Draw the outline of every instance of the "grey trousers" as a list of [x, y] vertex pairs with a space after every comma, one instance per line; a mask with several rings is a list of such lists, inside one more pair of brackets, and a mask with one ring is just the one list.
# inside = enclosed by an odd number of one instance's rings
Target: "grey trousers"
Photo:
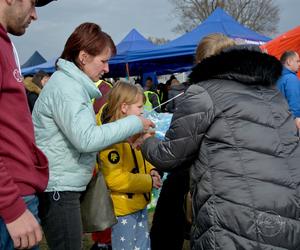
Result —
[[82, 250], [82, 226], [80, 210], [80, 200], [81, 192], [45, 192], [39, 196], [40, 202], [39, 214], [41, 219], [41, 223], [48, 245], [51, 250]]

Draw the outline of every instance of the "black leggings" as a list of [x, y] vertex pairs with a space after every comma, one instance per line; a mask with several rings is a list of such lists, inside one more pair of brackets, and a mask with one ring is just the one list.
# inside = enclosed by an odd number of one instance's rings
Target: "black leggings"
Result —
[[184, 198], [189, 190], [189, 169], [179, 168], [169, 174], [163, 184], [160, 195], [158, 200], [153, 219], [152, 226], [150, 231], [151, 245], [151, 250], [182, 250], [185, 234], [189, 230], [184, 211]]

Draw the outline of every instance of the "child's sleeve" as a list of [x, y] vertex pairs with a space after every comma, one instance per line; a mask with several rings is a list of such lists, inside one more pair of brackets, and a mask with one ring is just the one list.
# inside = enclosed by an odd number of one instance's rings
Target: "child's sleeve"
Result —
[[108, 149], [104, 150], [100, 153], [101, 165], [101, 170], [105, 178], [107, 184], [110, 190], [114, 192], [129, 193], [143, 193], [150, 192], [152, 188], [152, 177], [148, 174], [136, 173], [136, 174], [128, 172], [124, 166], [126, 162], [125, 156], [122, 155], [117, 148], [112, 147]]
[[146, 173], [149, 174], [150, 174], [151, 170], [155, 169], [155, 168], [150, 162], [146, 161], [145, 160], [146, 168]]

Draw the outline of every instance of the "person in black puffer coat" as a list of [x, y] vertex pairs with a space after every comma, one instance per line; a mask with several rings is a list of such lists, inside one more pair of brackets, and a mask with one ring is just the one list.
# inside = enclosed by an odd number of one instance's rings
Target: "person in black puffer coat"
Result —
[[191, 165], [191, 187], [193, 214], [193, 222], [191, 234], [191, 248], [195, 250], [205, 249], [240, 250], [262, 249], [267, 250], [293, 250], [300, 249], [300, 166], [300, 150], [298, 133], [286, 101], [276, 88], [275, 84], [281, 73], [281, 64], [276, 58], [256, 51], [234, 49], [204, 59], [192, 71], [190, 78], [192, 84], [185, 93], [183, 101], [175, 112], [164, 142], [152, 137], [146, 139], [141, 150], [148, 160], [160, 170], [169, 171], [177, 166]]

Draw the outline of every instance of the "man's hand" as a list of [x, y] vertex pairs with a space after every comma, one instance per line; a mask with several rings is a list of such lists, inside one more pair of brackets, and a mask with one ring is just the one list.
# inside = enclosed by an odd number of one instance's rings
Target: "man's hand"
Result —
[[144, 132], [147, 132], [150, 128], [154, 128], [155, 126], [155, 125], [152, 121], [141, 116], [138, 117], [141, 119], [141, 120], [143, 124]]
[[39, 243], [42, 239], [42, 232], [41, 228], [39, 224], [33, 215], [29, 210], [26, 210], [23, 214], [14, 221], [10, 223], [6, 224], [9, 233], [13, 241], [14, 245], [15, 248], [22, 249], [29, 249], [33, 247]]
[[300, 129], [300, 118], [295, 118], [295, 121], [294, 119], [297, 129]]

